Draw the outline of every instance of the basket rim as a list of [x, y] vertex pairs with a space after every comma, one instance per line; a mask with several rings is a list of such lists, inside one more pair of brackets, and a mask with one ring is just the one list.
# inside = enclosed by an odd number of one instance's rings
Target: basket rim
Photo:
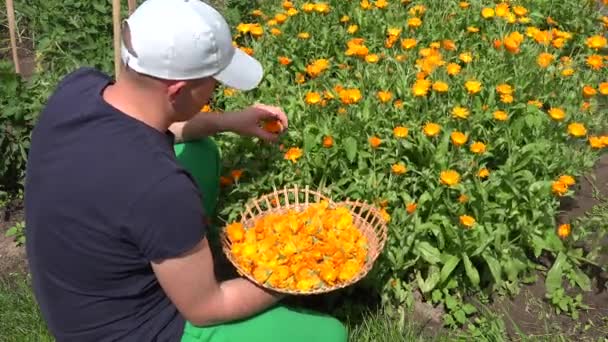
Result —
[[[339, 201], [335, 201], [329, 196], [308, 187], [300, 187], [296, 185], [291, 187], [285, 187], [279, 190], [275, 188], [273, 192], [266, 193], [249, 200], [240, 214], [240, 218], [232, 222], [240, 223], [247, 229], [246, 222], [252, 222], [270, 213], [278, 213], [293, 209], [302, 210], [306, 207], [324, 200], [332, 207], [346, 206], [356, 222], [355, 227], [368, 238], [374, 237], [374, 247], [370, 246], [369, 240], [366, 252], [366, 259], [362, 267], [356, 275], [347, 281], [338, 283], [334, 285], [305, 291], [272, 287], [266, 283], [260, 283], [250, 274], [244, 270], [236, 260], [231, 251], [231, 243], [227, 236], [225, 226], [220, 231], [220, 240], [223, 253], [240, 275], [248, 279], [257, 285], [274, 292], [295, 295], [307, 295], [331, 292], [351, 285], [359, 281], [366, 276], [374, 266], [377, 259], [384, 249], [387, 238], [387, 222], [382, 216], [379, 209], [369, 203], [347, 199]], [[304, 192], [306, 196], [312, 194], [318, 196], [316, 200], [314, 197], [312, 202], [308, 202], [308, 196], [305, 203], [298, 202], [298, 196]], [[272, 197], [279, 199], [279, 195], [284, 195], [287, 200], [286, 204], [279, 202], [273, 207], [268, 199]], [[288, 194], [296, 194], [294, 203], [288, 203]], [[268, 205], [263, 210], [259, 205], [261, 201]], [[252, 213], [251, 206], [253, 206], [258, 210], [257, 214]], [[368, 215], [361, 214], [364, 209]], [[369, 218], [375, 224], [370, 223]], [[358, 207], [360, 212], [355, 211]]]

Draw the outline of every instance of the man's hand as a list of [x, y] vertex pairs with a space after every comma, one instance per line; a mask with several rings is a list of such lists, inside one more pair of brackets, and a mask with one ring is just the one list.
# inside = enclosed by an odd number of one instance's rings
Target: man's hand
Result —
[[[279, 136], [288, 128], [288, 120], [286, 115], [280, 108], [262, 104], [256, 104], [238, 112], [222, 114], [223, 118], [223, 130], [227, 131], [231, 131], [241, 135], [258, 137], [266, 141], [274, 142], [278, 141]], [[279, 125], [279, 129], [265, 129], [264, 122], [274, 122], [278, 122], [268, 126], [275, 126]]]

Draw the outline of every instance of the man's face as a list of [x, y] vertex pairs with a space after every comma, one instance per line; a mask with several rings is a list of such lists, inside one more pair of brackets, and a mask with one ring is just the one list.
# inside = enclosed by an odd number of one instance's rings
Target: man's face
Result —
[[198, 113], [199, 113], [202, 107], [209, 102], [217, 85], [217, 81], [210, 77], [204, 79], [185, 82], [181, 82], [176, 85], [178, 87], [179, 91], [173, 95], [173, 108], [177, 116], [174, 121], [185, 121], [190, 119]]

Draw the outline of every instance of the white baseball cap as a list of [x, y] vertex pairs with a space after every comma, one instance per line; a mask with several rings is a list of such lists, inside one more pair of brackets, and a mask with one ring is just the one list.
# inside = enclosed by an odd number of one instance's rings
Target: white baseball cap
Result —
[[255, 88], [262, 79], [263, 69], [259, 61], [232, 45], [232, 37], [228, 23], [216, 9], [200, 0], [146, 0], [125, 20], [130, 30], [132, 54], [122, 41], [121, 51], [123, 63], [132, 69], [140, 73], [168, 80], [188, 80], [212, 77], [226, 86], [241, 90], [249, 90]]

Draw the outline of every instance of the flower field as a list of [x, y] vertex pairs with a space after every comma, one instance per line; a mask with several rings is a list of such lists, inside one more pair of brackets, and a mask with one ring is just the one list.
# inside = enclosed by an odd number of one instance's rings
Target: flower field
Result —
[[600, 16], [594, 1], [416, 1], [400, 0], [316, 2], [265, 2], [234, 28], [235, 44], [262, 62], [267, 74], [259, 89], [245, 94], [222, 88], [210, 109], [238, 109], [256, 101], [280, 105], [287, 112], [291, 124], [279, 147], [227, 139], [222, 142], [228, 169], [222, 179], [226, 199], [221, 213], [227, 221], [236, 219], [249, 196], [296, 184], [326, 189], [334, 199], [361, 199], [380, 206], [389, 222], [389, 240], [367, 281], [380, 292], [385, 303], [410, 303], [413, 289], [419, 290], [429, 302], [447, 304], [446, 323], [461, 323], [475, 310], [461, 301], [466, 294], [484, 289], [506, 293], [514, 292], [522, 281], [533, 279], [538, 257], [545, 254], [556, 261], [547, 272], [546, 290], [558, 310], [576, 314], [577, 301], [563, 292], [562, 279], [587, 291], [591, 282], [580, 267], [593, 258], [574, 246], [594, 233], [566, 223], [559, 226], [555, 218], [560, 199], [575, 194], [579, 178], [608, 146], [608, 62], [606, 34], [608, 18]]

